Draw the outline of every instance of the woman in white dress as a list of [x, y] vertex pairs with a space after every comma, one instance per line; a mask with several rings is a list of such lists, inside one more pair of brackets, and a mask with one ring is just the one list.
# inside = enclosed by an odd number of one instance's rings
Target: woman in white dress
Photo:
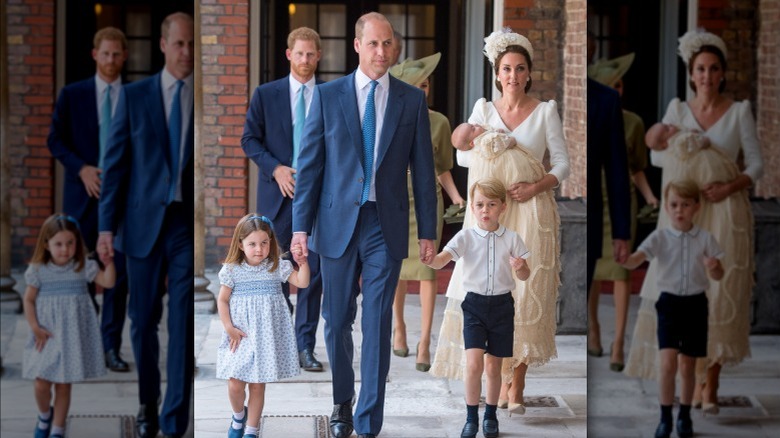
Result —
[[[503, 383], [498, 407], [509, 407], [513, 413], [524, 414], [523, 394], [527, 367], [545, 364], [557, 356], [554, 336], [556, 331], [555, 308], [558, 294], [560, 266], [559, 218], [552, 190], [569, 175], [569, 162], [560, 119], [555, 101], [543, 102], [528, 95], [532, 82], [531, 76], [533, 48], [526, 38], [506, 28], [485, 38], [485, 54], [495, 69], [497, 88], [503, 95], [492, 103], [481, 98], [475, 105], [468, 122], [504, 132], [512, 136], [523, 153], [515, 151], [484, 154], [479, 151], [459, 150], [457, 154], [458, 164], [469, 168], [469, 186], [476, 180], [489, 176], [499, 179], [506, 185], [511, 199], [500, 222], [521, 236], [531, 253], [528, 263], [531, 269], [531, 277], [526, 281], [517, 281], [513, 293], [515, 300], [514, 356], [504, 360], [502, 372]], [[448, 302], [431, 371], [435, 376], [462, 379], [465, 362], [463, 351], [461, 301], [466, 291], [461, 290], [461, 267], [457, 263], [447, 290]], [[546, 173], [540, 163], [546, 151], [550, 154], [551, 169]], [[467, 210], [464, 227], [474, 222], [471, 212]], [[531, 169], [538, 168], [538, 172], [518, 173], [521, 168]]]
[[[726, 46], [722, 39], [708, 32], [691, 31], [680, 37], [679, 54], [688, 67], [691, 78], [690, 85], [696, 95], [691, 101], [683, 102], [676, 98], [670, 102], [662, 122], [686, 131], [697, 131], [709, 141], [710, 147], [723, 153], [716, 156], [697, 147], [676, 147], [664, 150], [666, 144], [650, 144], [652, 164], [663, 168], [664, 182], [682, 173], [697, 181], [702, 189], [703, 206], [696, 220], [697, 225], [713, 234], [727, 255], [723, 263], [726, 273], [720, 282], [712, 282], [708, 291], [709, 309], [708, 355], [697, 362], [697, 383], [693, 407], [702, 407], [706, 413], [718, 414], [717, 394], [722, 365], [735, 365], [750, 356], [749, 335], [749, 303], [754, 280], [753, 219], [746, 190], [762, 175], [763, 167], [754, 121], [748, 101], [736, 102], [722, 95], [725, 88]], [[637, 377], [654, 378], [658, 351], [655, 334], [656, 323], [654, 305], [660, 292], [656, 290], [655, 267], [651, 262], [642, 289], [642, 300], [625, 374]], [[717, 156], [723, 156], [735, 163], [740, 152], [744, 155], [744, 167], [740, 172], [733, 166], [703, 166], [704, 162], [717, 164]], [[658, 226], [668, 223], [668, 218], [662, 210]]]

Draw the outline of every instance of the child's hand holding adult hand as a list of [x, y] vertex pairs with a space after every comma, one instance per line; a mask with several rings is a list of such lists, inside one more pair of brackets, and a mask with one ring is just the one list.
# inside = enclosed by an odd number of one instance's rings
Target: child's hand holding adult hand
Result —
[[517, 271], [523, 268], [526, 264], [526, 260], [522, 258], [510, 256], [510, 266], [511, 264], [513, 271]]
[[37, 328], [33, 329], [35, 340], [35, 346], [36, 350], [40, 352], [44, 347], [48, 339], [53, 336], [51, 333], [42, 327], [38, 326]]
[[244, 332], [233, 326], [226, 331], [230, 339], [230, 343], [229, 344], [231, 352], [235, 352], [240, 344], [242, 338], [248, 336]]
[[717, 258], [713, 257], [705, 257], [704, 260], [705, 267], [710, 271], [711, 271], [715, 269], [719, 266], [719, 261]]

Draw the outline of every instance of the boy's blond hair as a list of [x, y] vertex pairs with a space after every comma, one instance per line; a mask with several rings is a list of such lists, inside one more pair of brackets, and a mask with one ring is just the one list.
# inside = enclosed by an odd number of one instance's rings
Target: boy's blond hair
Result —
[[688, 179], [678, 180], [669, 182], [664, 189], [664, 197], [668, 202], [670, 191], [673, 190], [679, 197], [686, 199], [693, 199], [698, 203], [700, 200], [700, 189], [696, 182]]
[[493, 178], [486, 178], [477, 181], [471, 186], [469, 194], [470, 198], [473, 199], [477, 189], [484, 196], [490, 199], [500, 199], [502, 203], [506, 203], [507, 190], [503, 183], [497, 179]]

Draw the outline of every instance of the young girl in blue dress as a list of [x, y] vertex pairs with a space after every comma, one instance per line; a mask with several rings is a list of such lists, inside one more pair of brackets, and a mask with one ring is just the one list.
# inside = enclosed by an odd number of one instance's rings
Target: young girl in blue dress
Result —
[[[290, 261], [280, 259], [280, 248], [270, 220], [264, 216], [248, 215], [240, 220], [235, 229], [229, 251], [219, 276], [221, 286], [218, 298], [218, 310], [224, 329], [217, 356], [217, 378], [228, 379], [229, 400], [234, 414], [228, 432], [228, 438], [257, 438], [259, 423], [263, 408], [265, 384], [298, 375], [300, 371], [292, 319], [281, 288], [282, 282], [288, 281], [300, 289], [308, 286], [310, 275], [309, 267], [304, 260], [299, 266], [299, 271], [295, 271]], [[249, 389], [248, 408], [244, 405], [246, 397], [245, 390], [248, 383]], [[301, 251], [299, 245], [291, 249], [293, 253]]]
[[[95, 260], [86, 259], [85, 245], [76, 219], [63, 214], [57, 214], [48, 218], [42, 226], [31, 262], [25, 274], [26, 288], [24, 299], [24, 312], [32, 332], [24, 348], [23, 363], [23, 378], [35, 380], [35, 400], [40, 413], [34, 436], [38, 438], [62, 438], [71, 398], [71, 383], [105, 375], [105, 369], [99, 324], [87, 288], [87, 282], [93, 282], [105, 288], [113, 288], [115, 281], [115, 269], [111, 257], [100, 258], [105, 267], [102, 271]], [[54, 389], [54, 402], [52, 407], [52, 385]]]

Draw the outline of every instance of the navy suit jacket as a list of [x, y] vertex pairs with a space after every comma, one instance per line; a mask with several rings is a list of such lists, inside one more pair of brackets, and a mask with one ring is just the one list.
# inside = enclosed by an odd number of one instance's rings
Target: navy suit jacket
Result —
[[[317, 86], [305, 125], [298, 162], [299, 167], [293, 206], [293, 231], [310, 233], [310, 245], [315, 252], [328, 258], [337, 258], [343, 255], [354, 233], [358, 219], [364, 174], [362, 166], [363, 154], [361, 126], [355, 88], [355, 73]], [[418, 226], [418, 238], [435, 240], [437, 223], [435, 177], [428, 110], [423, 92], [391, 76], [389, 84], [389, 93], [381, 135], [376, 142], [376, 202], [382, 234], [391, 256], [398, 260], [408, 257], [409, 199], [407, 185], [407, 168], [411, 171]]]
[[99, 157], [99, 125], [96, 100], [95, 77], [94, 77], [65, 86], [61, 91], [55, 106], [47, 143], [52, 156], [61, 162], [65, 169], [63, 196], [64, 212], [82, 221], [90, 202], [97, 202], [96, 198], [90, 198], [78, 173], [84, 165], [98, 166]]
[[[291, 167], [293, 155], [293, 132], [290, 101], [289, 76], [261, 85], [255, 90], [248, 111], [241, 142], [242, 147], [247, 157], [253, 161], [259, 168], [257, 191], [257, 212], [275, 220], [284, 198], [273, 176], [274, 169], [279, 165]], [[318, 84], [323, 82], [317, 80]]]
[[602, 167], [606, 178], [607, 195], [612, 226], [612, 238], [630, 240], [631, 217], [630, 206], [630, 184], [622, 112], [618, 92], [588, 78], [587, 83], [587, 186], [588, 200], [587, 204], [588, 230], [588, 258], [598, 259], [601, 255], [603, 227]]
[[[113, 231], [116, 236], [115, 245], [123, 252], [131, 257], [142, 258], [148, 255], [158, 238], [163, 224], [170, 181], [174, 176], [171, 171], [171, 161], [166, 118], [160, 81], [161, 73], [128, 85], [122, 88], [110, 131], [110, 139], [106, 148], [99, 214], [99, 231]], [[186, 217], [191, 217], [194, 211], [193, 176], [194, 116], [191, 112], [181, 165], [182, 196]], [[180, 226], [192, 228], [194, 224], [190, 221]]]

